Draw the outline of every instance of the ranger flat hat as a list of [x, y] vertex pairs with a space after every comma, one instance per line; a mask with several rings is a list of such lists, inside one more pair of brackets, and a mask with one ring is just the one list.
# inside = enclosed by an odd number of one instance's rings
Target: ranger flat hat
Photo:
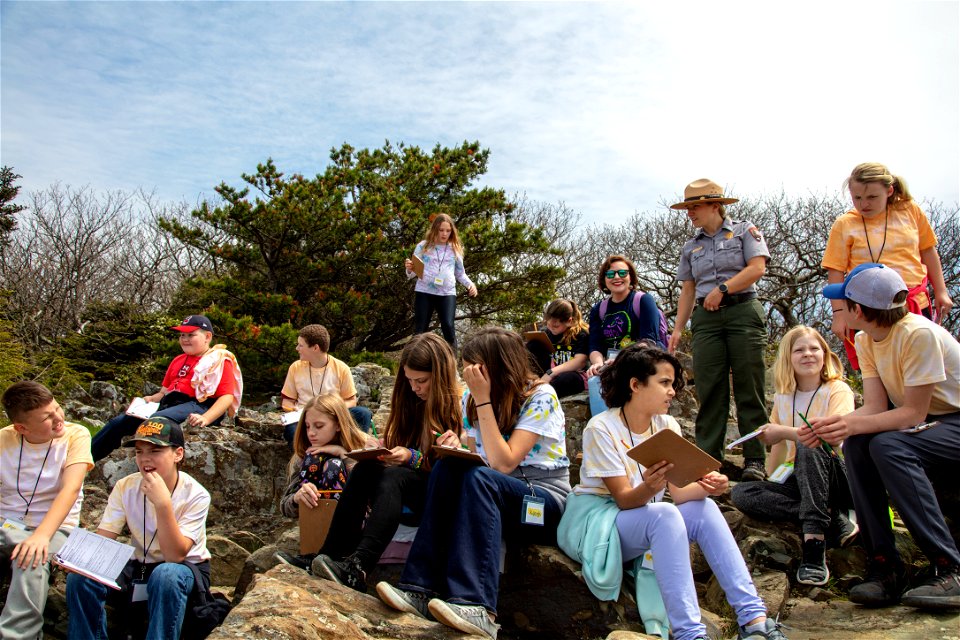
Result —
[[671, 209], [681, 210], [690, 208], [690, 206], [705, 202], [723, 204], [737, 203], [739, 199], [724, 197], [722, 188], [716, 183], [708, 179], [704, 178], [696, 180], [687, 185], [684, 191], [684, 201], [671, 205]]

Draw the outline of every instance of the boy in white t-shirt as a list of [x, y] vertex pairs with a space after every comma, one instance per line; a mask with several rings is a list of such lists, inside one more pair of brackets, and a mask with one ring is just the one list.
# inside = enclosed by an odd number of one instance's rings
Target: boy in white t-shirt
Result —
[[[195, 588], [205, 590], [209, 588], [209, 552], [206, 547], [205, 524], [211, 496], [198, 481], [179, 469], [184, 455], [184, 439], [182, 430], [178, 423], [167, 417], [153, 417], [143, 422], [123, 446], [135, 448], [135, 460], [140, 471], [119, 480], [111, 493], [97, 533], [115, 540], [126, 526], [130, 533], [129, 544], [134, 546], [132, 585], [132, 602], [146, 601], [148, 616], [147, 640], [166, 640], [179, 637], [187, 607], [188, 598]], [[109, 589], [98, 582], [72, 572], [67, 579], [67, 602], [69, 614], [68, 637], [72, 639], [107, 638], [106, 604]], [[187, 564], [195, 565], [206, 584], [195, 585], [194, 571]], [[123, 592], [129, 604], [130, 594]]]
[[[822, 294], [834, 304], [845, 304], [846, 327], [859, 331], [854, 342], [863, 375], [863, 406], [849, 414], [812, 419], [813, 430], [801, 430], [799, 435], [805, 446], [819, 446], [818, 436], [834, 446], [843, 440], [849, 482], [864, 545], [871, 560], [865, 582], [850, 589], [850, 601], [869, 606], [889, 606], [902, 600], [905, 605], [934, 609], [960, 609], [960, 552], [946, 524], [931, 482], [931, 473], [955, 468], [960, 461], [960, 343], [941, 326], [919, 315], [906, 312], [907, 286], [896, 270], [880, 264], [868, 263], [856, 267], [841, 283], [826, 286]], [[916, 543], [931, 562], [928, 575], [905, 593], [906, 577], [888, 517], [888, 496]]]
[[90, 435], [85, 427], [64, 421], [64, 412], [48, 389], [37, 382], [24, 381], [12, 384], [3, 394], [3, 407], [13, 424], [0, 431], [0, 548], [14, 547], [10, 560], [12, 573], [10, 586], [0, 619], [0, 638], [38, 638], [41, 632], [50, 572], [49, 558], [60, 549], [71, 531], [79, 522], [83, 482], [87, 472], [93, 465], [90, 448]]

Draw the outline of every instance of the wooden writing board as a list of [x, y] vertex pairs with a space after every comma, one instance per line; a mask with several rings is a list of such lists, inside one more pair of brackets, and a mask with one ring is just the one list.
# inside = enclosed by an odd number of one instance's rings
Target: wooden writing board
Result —
[[432, 449], [440, 458], [451, 457], [469, 461], [486, 466], [486, 461], [478, 454], [469, 450], [457, 447], [451, 447], [439, 445], [433, 445]]
[[554, 349], [553, 343], [550, 341], [549, 337], [545, 332], [537, 330], [538, 331], [524, 331], [522, 335], [524, 340], [528, 342], [534, 341], [542, 344], [552, 353]]
[[645, 467], [649, 467], [663, 460], [671, 463], [675, 466], [666, 475], [667, 481], [678, 487], [683, 487], [698, 480], [711, 471], [719, 470], [721, 463], [674, 431], [667, 429], [658, 432], [638, 445], [627, 451], [627, 455]]
[[358, 461], [373, 459], [377, 459], [381, 456], [390, 454], [392, 450], [382, 447], [378, 447], [374, 448], [368, 448], [353, 450], [346, 453], [346, 456]]
[[422, 279], [424, 274], [424, 264], [422, 260], [417, 256], [413, 255], [411, 259], [412, 265], [412, 270], [416, 275], [418, 279]]
[[332, 499], [319, 499], [317, 507], [309, 508], [299, 505], [300, 549], [300, 554], [314, 554], [319, 552], [327, 536], [335, 509], [339, 501]]

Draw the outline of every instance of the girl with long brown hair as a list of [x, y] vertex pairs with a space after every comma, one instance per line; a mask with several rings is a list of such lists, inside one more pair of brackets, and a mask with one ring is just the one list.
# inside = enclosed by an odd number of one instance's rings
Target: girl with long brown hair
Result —
[[586, 390], [586, 369], [588, 365], [589, 345], [588, 326], [584, 320], [576, 303], [571, 299], [562, 298], [551, 301], [547, 306], [544, 313], [544, 321], [539, 330], [544, 332], [552, 345], [548, 347], [544, 341], [529, 340], [525, 346], [533, 355], [542, 373], [540, 380], [552, 385], [560, 399]]

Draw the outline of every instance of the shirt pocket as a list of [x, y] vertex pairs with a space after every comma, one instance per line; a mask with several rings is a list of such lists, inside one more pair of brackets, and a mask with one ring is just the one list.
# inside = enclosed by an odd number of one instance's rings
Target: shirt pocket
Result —
[[704, 249], [690, 255], [690, 262], [691, 270], [695, 282], [699, 282], [705, 278], [713, 278], [714, 262], [708, 255], [708, 251]]
[[743, 254], [742, 240], [738, 237], [735, 237], [724, 240], [717, 245], [715, 256], [716, 267], [718, 271], [740, 271], [745, 265]]

